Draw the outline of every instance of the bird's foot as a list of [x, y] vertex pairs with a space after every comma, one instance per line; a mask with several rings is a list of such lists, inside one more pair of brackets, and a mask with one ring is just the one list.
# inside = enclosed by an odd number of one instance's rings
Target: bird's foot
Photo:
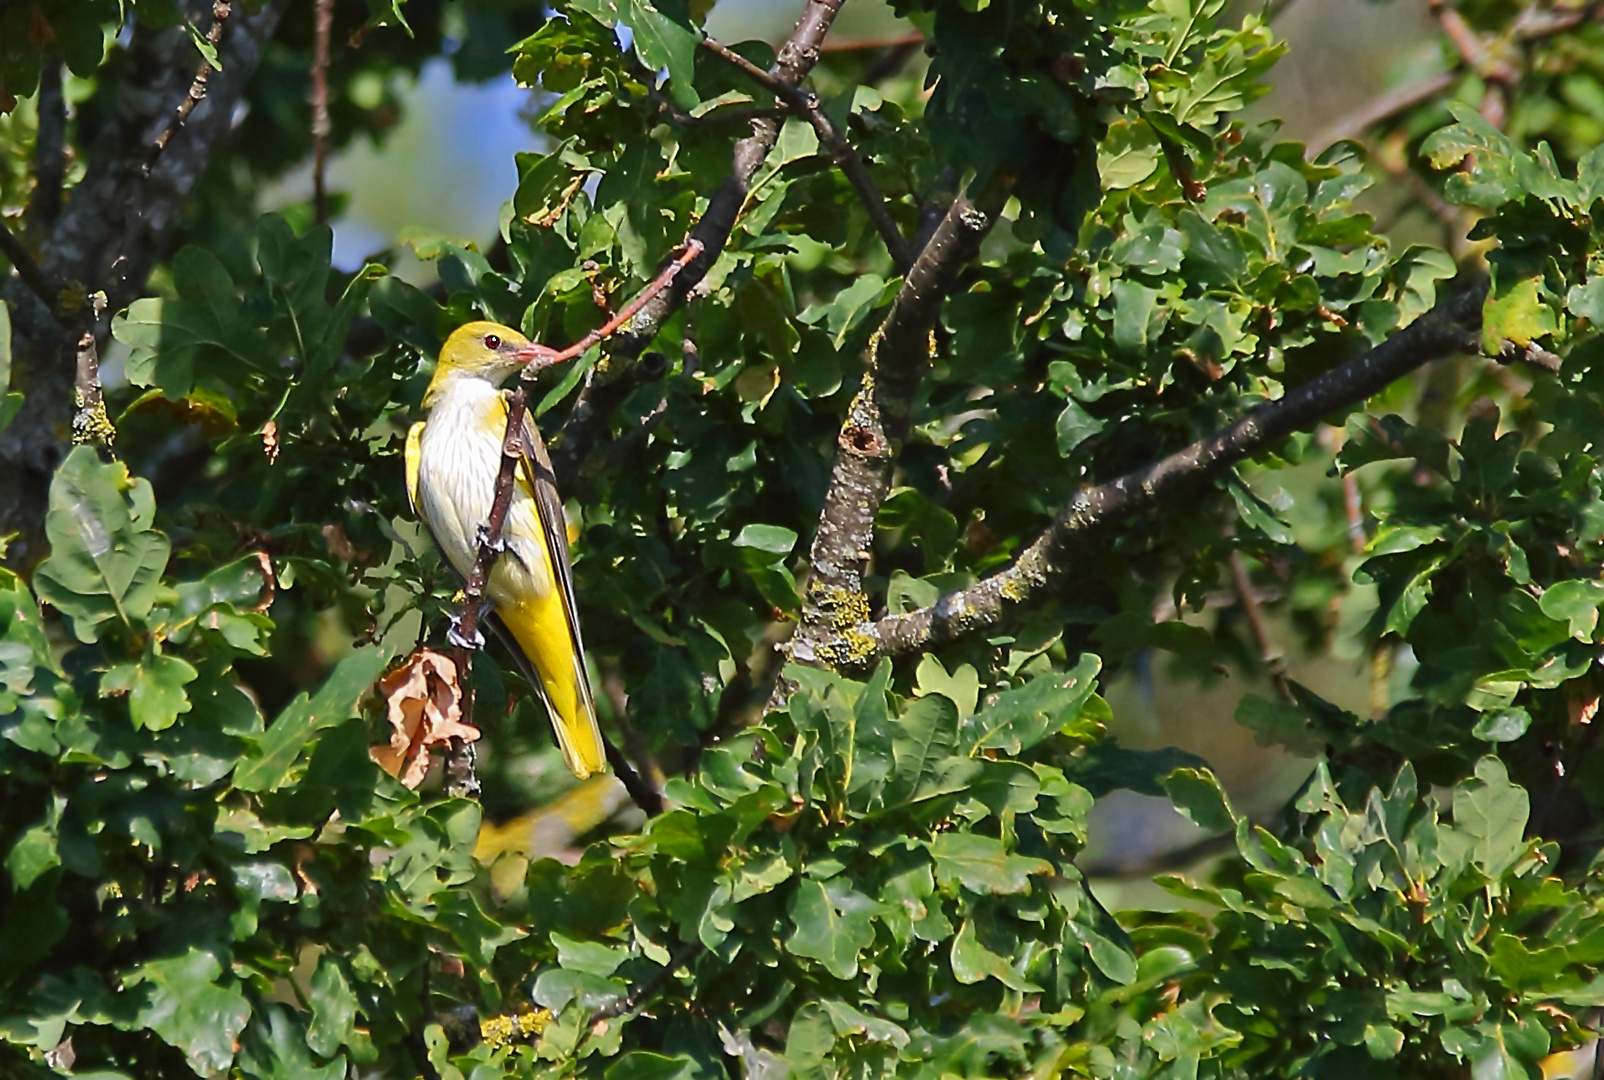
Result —
[[499, 555], [507, 550], [507, 543], [504, 535], [499, 533], [493, 539], [487, 525], [481, 523], [476, 530], [476, 543], [481, 548], [488, 548], [494, 554]]
[[487, 642], [484, 636], [476, 627], [472, 630], [472, 638], [462, 633], [460, 615], [453, 615], [450, 619], [447, 635], [447, 639], [454, 647], [472, 650], [482, 650]]

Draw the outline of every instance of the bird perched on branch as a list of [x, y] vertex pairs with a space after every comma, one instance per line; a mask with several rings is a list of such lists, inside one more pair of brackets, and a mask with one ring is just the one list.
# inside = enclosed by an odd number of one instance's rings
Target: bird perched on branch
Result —
[[[530, 670], [525, 670], [547, 706], [567, 765], [581, 779], [603, 770], [604, 748], [586, 670], [574, 596], [565, 521], [546, 449], [532, 420], [524, 416], [523, 453], [500, 539], [505, 548], [495, 557], [484, 594]], [[477, 557], [481, 534], [491, 513], [509, 409], [500, 383], [531, 362], [555, 356], [509, 327], [490, 322], [473, 322], [454, 330], [441, 349], [436, 370], [424, 396], [427, 419], [411, 426], [405, 446], [409, 499], [453, 567], [467, 578]]]

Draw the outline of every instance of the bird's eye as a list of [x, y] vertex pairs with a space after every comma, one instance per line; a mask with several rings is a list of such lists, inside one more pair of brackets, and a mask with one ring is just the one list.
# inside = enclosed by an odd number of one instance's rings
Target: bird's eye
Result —
[[484, 342], [485, 346], [491, 350], [499, 350], [502, 343], [500, 338], [495, 334], [485, 335]]

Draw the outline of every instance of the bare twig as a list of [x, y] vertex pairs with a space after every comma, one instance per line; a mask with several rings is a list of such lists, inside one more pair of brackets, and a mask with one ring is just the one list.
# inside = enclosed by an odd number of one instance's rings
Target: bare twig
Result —
[[11, 264], [23, 282], [44, 304], [54, 315], [60, 301], [61, 288], [39, 265], [19, 238], [0, 219], [0, 251]]
[[67, 159], [65, 133], [67, 116], [63, 89], [62, 62], [59, 56], [51, 55], [44, 58], [41, 68], [37, 103], [38, 125], [34, 154], [34, 186], [23, 218], [28, 231], [44, 230], [53, 224], [60, 212]]
[[72, 427], [73, 444], [93, 443], [109, 449], [115, 437], [115, 428], [107, 415], [100, 376], [97, 337], [99, 323], [106, 310], [107, 300], [105, 292], [98, 292], [88, 299], [79, 319], [83, 326], [77, 348], [74, 402], [75, 410]]
[[[212, 62], [203, 56], [187, 93], [174, 112], [169, 122], [150, 147], [141, 169], [142, 175], [148, 178], [176, 131], [183, 126], [190, 114], [205, 96], [207, 84], [212, 70]], [[213, 22], [205, 38], [210, 49], [216, 51], [221, 41], [225, 25], [232, 11], [232, 0], [213, 0]]]
[[832, 121], [823, 113], [819, 100], [812, 91], [786, 84], [721, 43], [709, 38], [702, 38], [701, 45], [731, 64], [772, 93], [797, 115], [813, 127], [816, 135], [853, 187], [886, 245], [899, 272], [906, 272], [912, 261], [912, 252], [871, 178], [862, 160]]
[[1308, 143], [1308, 154], [1312, 157], [1337, 142], [1358, 137], [1371, 127], [1443, 93], [1461, 77], [1457, 71], [1446, 71], [1423, 79], [1374, 98], [1328, 125]]
[[910, 59], [919, 52], [926, 41], [921, 33], [906, 36], [890, 45], [886, 54], [875, 61], [865, 72], [862, 79], [864, 85], [875, 86], [899, 73]]
[[1290, 704], [1295, 700], [1287, 680], [1287, 669], [1284, 655], [1271, 638], [1265, 622], [1259, 595], [1255, 589], [1239, 551], [1232, 550], [1228, 559], [1234, 586], [1259, 652], [1259, 658], [1279, 695]]
[[1132, 518], [1217, 477], [1244, 460], [1271, 447], [1294, 432], [1305, 429], [1333, 410], [1362, 401], [1403, 375], [1432, 360], [1479, 351], [1480, 308], [1487, 287], [1484, 281], [1436, 307], [1382, 344], [1254, 410], [1230, 426], [1152, 464], [1105, 483], [1083, 489], [1011, 567], [970, 587], [947, 595], [925, 609], [860, 624], [827, 646], [849, 649], [857, 660], [918, 650], [999, 623], [1007, 613], [1066, 578], [1076, 557], [1087, 553], [1093, 541], [1111, 528], [1128, 525]]
[[315, 25], [314, 50], [311, 73], [311, 97], [312, 115], [314, 212], [316, 221], [320, 224], [327, 222], [326, 169], [329, 136], [331, 131], [328, 107], [328, 87], [327, 78], [333, 14], [333, 0], [315, 0]]

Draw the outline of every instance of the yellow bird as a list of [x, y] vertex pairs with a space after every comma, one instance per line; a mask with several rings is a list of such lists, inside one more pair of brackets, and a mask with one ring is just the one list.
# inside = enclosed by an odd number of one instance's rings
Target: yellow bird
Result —
[[[493, 565], [484, 594], [533, 671], [531, 680], [544, 700], [568, 767], [582, 780], [604, 769], [604, 749], [584, 661], [573, 587], [565, 522], [548, 455], [536, 427], [525, 414], [525, 453], [501, 536], [506, 546]], [[512, 328], [484, 321], [465, 324], [450, 335], [441, 350], [436, 370], [422, 400], [428, 419], [411, 426], [406, 443], [407, 482], [410, 501], [453, 567], [466, 578], [477, 556], [480, 531], [489, 517], [509, 410], [500, 383], [534, 357], [538, 348]]]

